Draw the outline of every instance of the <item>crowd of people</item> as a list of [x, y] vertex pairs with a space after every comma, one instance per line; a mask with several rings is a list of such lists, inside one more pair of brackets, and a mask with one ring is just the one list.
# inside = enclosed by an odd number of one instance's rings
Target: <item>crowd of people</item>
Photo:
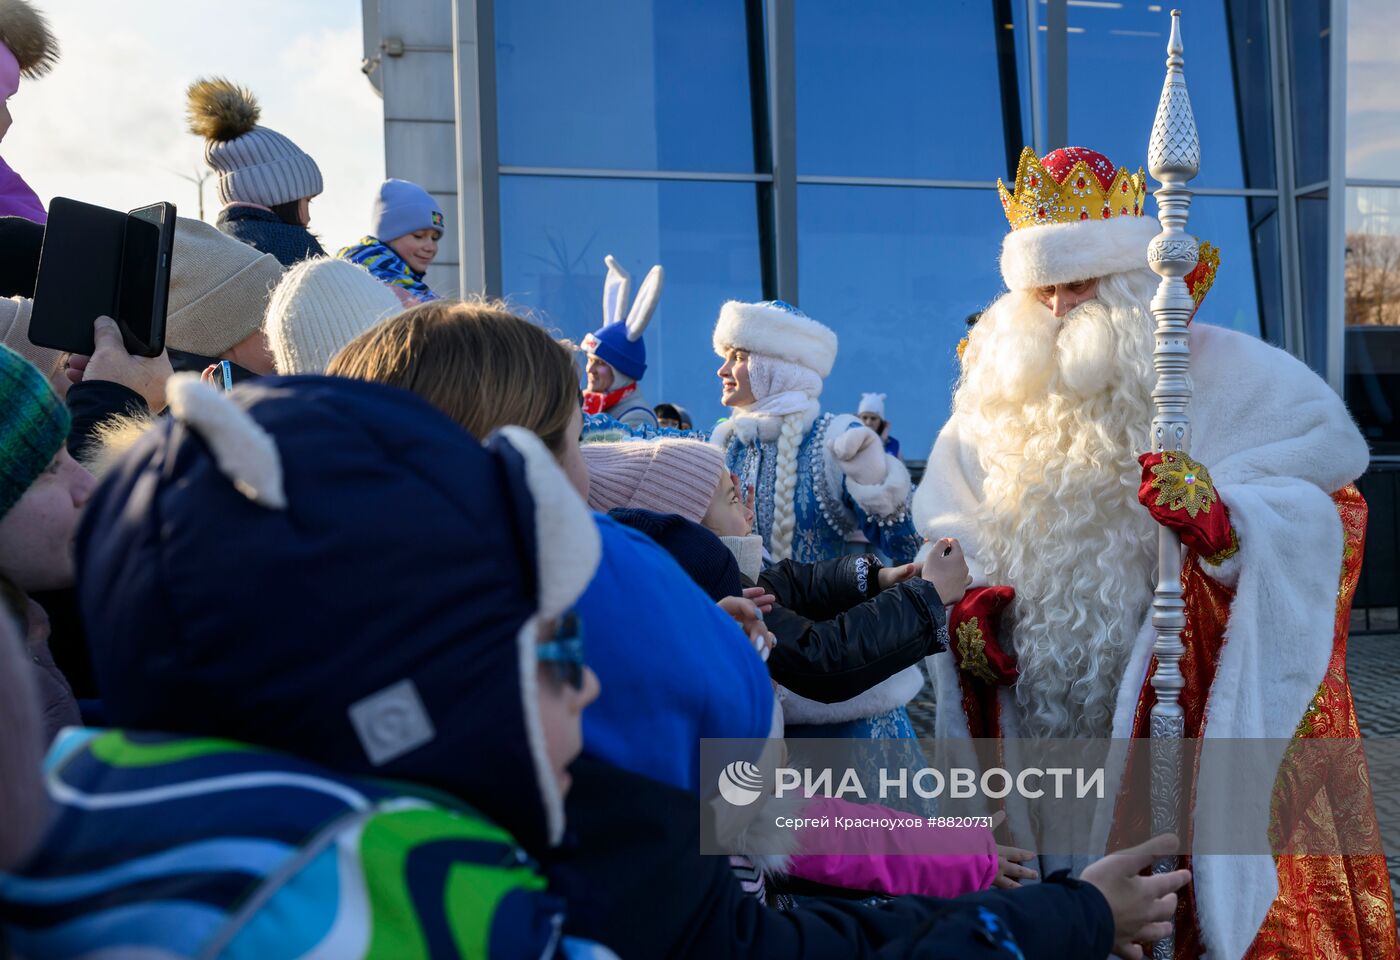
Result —
[[[817, 738], [876, 743], [889, 764], [924, 764], [906, 705], [934, 679], [941, 737], [1141, 737], [1151, 650], [1146, 618], [1158, 524], [1181, 533], [1193, 640], [1207, 645], [1184, 693], [1192, 733], [1289, 737], [1302, 716], [1353, 717], [1345, 677], [1325, 672], [1345, 643], [1345, 604], [1364, 447], [1335, 395], [1287, 355], [1228, 331], [1192, 326], [1198, 387], [1255, 399], [1256, 418], [1233, 432], [1203, 403], [1204, 465], [1174, 453], [1142, 453], [1149, 411], [1151, 326], [1140, 179], [1077, 147], [1026, 160], [1002, 202], [1013, 227], [1002, 260], [1008, 290], [970, 331], [952, 414], [916, 491], [885, 417], [885, 395], [865, 393], [854, 416], [821, 409], [839, 343], [831, 328], [783, 301], [717, 303], [712, 338], [725, 420], [706, 431], [681, 407], [644, 401], [645, 332], [659, 307], [664, 271], [654, 266], [640, 286], [609, 256], [600, 327], [576, 346], [496, 301], [440, 299], [424, 282], [446, 222], [421, 187], [389, 179], [374, 198], [370, 233], [332, 258], [308, 228], [321, 172], [291, 139], [264, 126], [248, 90], [217, 78], [190, 86], [191, 130], [203, 137], [222, 203], [215, 226], [182, 217], [176, 225], [164, 353], [132, 356], [114, 319], [95, 317], [92, 355], [58, 354], [27, 341], [44, 208], [7, 167], [0, 233], [35, 247], [0, 278], [0, 798], [0, 956], [758, 958], [1131, 957], [1175, 930], [1179, 955], [1279, 956], [1306, 939], [1303, 955], [1396, 956], [1393, 911], [1347, 892], [1370, 884], [1377, 857], [1315, 857], [1305, 867], [1329, 895], [1299, 900], [1292, 867], [1224, 857], [1154, 874], [1149, 866], [1178, 851], [1175, 836], [1063, 858], [1035, 854], [1035, 825], [950, 826], [946, 853], [888, 835], [883, 847], [830, 853], [817, 823], [883, 809], [823, 796], [766, 797], [746, 814], [725, 813], [701, 767], [702, 741]], [[0, 79], [40, 73], [55, 57], [41, 17], [21, 0], [0, 1]], [[1057, 222], [1026, 197], [1071, 184], [1105, 195], [1102, 218]], [[1286, 393], [1302, 413], [1286, 428], [1268, 420], [1257, 398]], [[777, 838], [764, 830], [785, 809], [813, 825]], [[1302, 531], [1319, 561], [1300, 566], [1287, 546]], [[1291, 601], [1263, 591], [1272, 576], [1292, 583]], [[702, 853], [702, 838], [719, 832], [728, 852]], [[1210, 280], [1187, 278], [1198, 306]]]

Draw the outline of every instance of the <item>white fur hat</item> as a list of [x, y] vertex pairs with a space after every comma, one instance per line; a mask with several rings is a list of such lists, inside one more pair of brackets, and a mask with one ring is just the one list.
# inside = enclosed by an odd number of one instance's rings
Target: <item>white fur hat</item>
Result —
[[267, 308], [264, 330], [273, 353], [278, 374], [322, 374], [336, 353], [359, 334], [382, 320], [404, 310], [403, 304], [391, 289], [363, 268], [346, 260], [322, 257], [304, 260], [288, 270], [273, 292]]
[[768, 301], [753, 303], [730, 301], [723, 305], [713, 335], [713, 344], [716, 354], [723, 356], [727, 348], [738, 348], [751, 353], [773, 357], [806, 367], [824, 378], [830, 374], [838, 351], [838, 338], [832, 330], [782, 301]]
[[873, 413], [884, 419], [885, 415], [885, 402], [887, 395], [883, 393], [863, 393], [858, 409], [858, 414]]
[[1000, 265], [1005, 285], [1012, 290], [1022, 290], [1089, 279], [1146, 268], [1148, 243], [1162, 230], [1158, 221], [1150, 217], [1118, 216], [1107, 220], [1088, 220], [1023, 227], [1010, 232], [1003, 241]]

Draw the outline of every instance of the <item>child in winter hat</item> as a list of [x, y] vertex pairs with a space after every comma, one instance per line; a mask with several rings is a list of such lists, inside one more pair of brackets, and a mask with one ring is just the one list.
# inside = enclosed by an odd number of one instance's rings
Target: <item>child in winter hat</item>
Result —
[[310, 222], [309, 201], [323, 191], [322, 175], [315, 161], [284, 135], [258, 124], [261, 110], [252, 92], [221, 77], [197, 79], [186, 92], [190, 131], [206, 139], [205, 159], [218, 175], [217, 192], [223, 207], [216, 222], [219, 229], [263, 252], [273, 254], [285, 267], [311, 256], [325, 256], [325, 251], [307, 228]]
[[[24, 0], [0, 0], [0, 140], [4, 137], [12, 123], [7, 102], [18, 90], [21, 77], [32, 79], [45, 75], [58, 61], [58, 44], [49, 29], [45, 17]], [[47, 214], [39, 198], [21, 177], [0, 158], [0, 216], [20, 216], [39, 223], [46, 222]]]
[[392, 289], [408, 305], [438, 298], [424, 281], [425, 273], [436, 257], [445, 226], [445, 217], [440, 207], [428, 192], [416, 184], [391, 177], [383, 182], [376, 196], [372, 216], [372, 232], [356, 244], [340, 249], [338, 256], [360, 265]]
[[401, 312], [403, 306], [397, 296], [365, 270], [345, 260], [324, 257], [306, 260], [288, 270], [271, 295], [264, 325], [264, 331], [272, 351], [277, 372], [282, 374], [323, 373], [334, 355], [354, 338], [380, 321]]

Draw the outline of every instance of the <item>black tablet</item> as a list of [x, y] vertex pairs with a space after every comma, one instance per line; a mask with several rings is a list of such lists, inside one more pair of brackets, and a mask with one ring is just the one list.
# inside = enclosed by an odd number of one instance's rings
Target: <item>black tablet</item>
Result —
[[112, 317], [121, 328], [128, 353], [143, 356], [158, 356], [164, 348], [166, 310], [176, 208], [170, 203], [160, 203], [125, 213], [60, 197], [51, 203], [41, 253], [28, 336], [34, 344], [68, 352], [90, 355], [93, 349], [93, 320], [104, 315]]

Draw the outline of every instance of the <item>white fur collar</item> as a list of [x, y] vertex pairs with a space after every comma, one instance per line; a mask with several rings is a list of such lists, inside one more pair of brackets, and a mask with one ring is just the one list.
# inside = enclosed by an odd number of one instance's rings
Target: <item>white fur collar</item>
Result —
[[[786, 414], [764, 413], [755, 406], [747, 408], [735, 408], [730, 418], [716, 427], [711, 436], [711, 442], [725, 448], [736, 438], [745, 445], [752, 445], [756, 439], [760, 442], [770, 442], [778, 439]], [[807, 433], [820, 415], [820, 403], [812, 399], [809, 406], [800, 412], [803, 418], [803, 434]]]
[[828, 704], [802, 697], [784, 688], [780, 694], [785, 722], [790, 725], [839, 723], [875, 717], [906, 705], [923, 688], [924, 676], [917, 665], [913, 665], [846, 701]]

